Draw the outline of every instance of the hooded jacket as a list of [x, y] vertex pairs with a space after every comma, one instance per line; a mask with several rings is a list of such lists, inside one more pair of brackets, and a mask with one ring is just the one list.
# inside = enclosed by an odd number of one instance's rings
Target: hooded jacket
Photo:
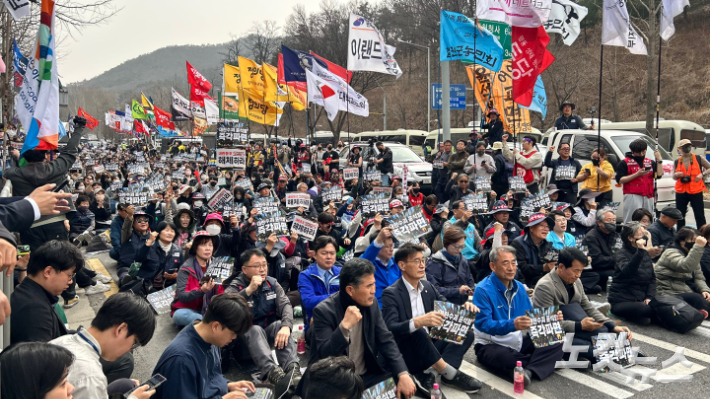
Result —
[[694, 244], [687, 255], [680, 249], [674, 245], [664, 251], [655, 265], [654, 270], [656, 275], [657, 289], [657, 294], [672, 294], [689, 293], [694, 292], [688, 284], [688, 280], [692, 280], [694, 284], [697, 293], [710, 292], [700, 265], [700, 260], [704, 252], [704, 248]]
[[615, 260], [615, 270], [613, 278], [613, 284], [609, 287], [608, 300], [612, 305], [625, 302], [641, 302], [647, 299], [651, 299], [655, 297], [657, 292], [656, 287], [656, 276], [653, 267], [652, 261], [647, 251], [633, 247], [629, 244], [624, 243], [623, 247], [616, 252], [614, 256]]
[[426, 275], [427, 279], [437, 290], [442, 295], [447, 298], [447, 301], [455, 304], [462, 305], [468, 301], [468, 293], [459, 293], [459, 287], [465, 285], [473, 290], [475, 286], [474, 280], [469, 266], [467, 261], [463, 256], [459, 255], [457, 265], [452, 264], [444, 254], [442, 250], [433, 255], [426, 264]]

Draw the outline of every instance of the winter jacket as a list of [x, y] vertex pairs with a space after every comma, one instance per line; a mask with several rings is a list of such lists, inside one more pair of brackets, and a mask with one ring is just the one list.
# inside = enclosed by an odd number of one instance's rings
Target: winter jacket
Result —
[[237, 293], [243, 296], [249, 305], [252, 318], [253, 325], [258, 325], [264, 328], [273, 323], [279, 323], [281, 327], [286, 327], [293, 330], [293, 310], [289, 300], [281, 286], [274, 278], [267, 276], [259, 288], [250, 295], [248, 295], [246, 289], [250, 283], [246, 278], [245, 274], [241, 272], [233, 282], [225, 289], [225, 293]]
[[497, 274], [493, 273], [478, 284], [474, 294], [473, 303], [481, 310], [476, 316], [474, 324], [475, 339], [474, 345], [481, 344], [485, 345], [493, 343], [507, 347], [519, 352], [522, 348], [523, 336], [522, 332], [515, 329], [514, 318], [525, 315], [525, 311], [532, 309], [532, 304], [522, 283], [515, 280], [511, 281], [512, 285], [510, 289], [512, 293], [510, 301], [504, 293], [509, 289], [498, 279]]
[[121, 246], [118, 263], [119, 267], [130, 267], [131, 264], [136, 261], [136, 255], [141, 247], [145, 246], [145, 243], [150, 235], [148, 231], [143, 235], [139, 235], [132, 227], [133, 221], [127, 218], [124, 222], [122, 230]]
[[624, 244], [622, 248], [617, 251], [614, 256], [615, 262], [615, 270], [613, 278], [613, 284], [609, 287], [608, 300], [612, 305], [625, 302], [641, 302], [647, 299], [653, 299], [656, 295], [656, 278], [651, 259], [647, 251], [633, 247], [629, 244]]
[[[90, 207], [90, 211], [94, 214], [96, 222], [106, 222], [111, 221], [111, 214], [108, 206], [104, 206], [102, 209], [98, 207], [96, 201], [92, 202]], [[99, 227], [103, 226], [102, 225], [100, 223]], [[105, 223], [104, 226], [105, 229]]]
[[589, 255], [592, 259], [592, 269], [601, 271], [604, 270], [613, 270], [616, 261], [612, 251], [615, 245], [618, 247], [621, 240], [617, 233], [614, 232], [609, 234], [604, 233], [599, 226], [596, 226], [586, 234], [583, 243], [588, 249]]
[[693, 292], [687, 281], [692, 279], [697, 293], [710, 292], [700, 265], [700, 260], [704, 252], [704, 248], [694, 244], [687, 255], [679, 248], [674, 245], [664, 251], [655, 265], [654, 270], [656, 275], [657, 291], [658, 294], [672, 294], [689, 293]]
[[560, 250], [567, 247], [576, 247], [576, 239], [571, 234], [567, 233], [563, 233], [564, 239], [564, 243], [554, 231], [550, 231], [547, 236], [546, 240], [552, 245], [552, 248], [559, 251]]
[[544, 239], [539, 246], [536, 246], [529, 234], [525, 234], [514, 239], [511, 244], [516, 250], [516, 257], [519, 271], [521, 270], [527, 284], [530, 288], [534, 287], [537, 282], [546, 272], [542, 271], [544, 266], [542, 259], [547, 252], [552, 248], [551, 244]]
[[[136, 261], [141, 262], [140, 268], [136, 276], [152, 282], [154, 287], [163, 287], [163, 273], [174, 269], [176, 273], [184, 261], [181, 249], [176, 245], [172, 243], [169, 252], [165, 253], [157, 241], [150, 246], [145, 245], [136, 253]], [[165, 287], [174, 284], [176, 280], [165, 280]]]
[[459, 293], [459, 287], [465, 285], [473, 290], [475, 286], [474, 280], [467, 261], [464, 257], [459, 256], [459, 264], [454, 266], [444, 254], [442, 250], [434, 254], [428, 261], [426, 267], [426, 275], [427, 279], [437, 290], [442, 295], [447, 298], [447, 301], [458, 305], [462, 305], [468, 301], [468, 293]]
[[111, 221], [110, 232], [110, 237], [111, 245], [118, 250], [121, 248], [121, 242], [122, 228], [124, 223], [124, 219], [118, 215]]
[[70, 233], [78, 235], [83, 233], [87, 231], [93, 231], [95, 227], [95, 215], [88, 209], [84, 212], [77, 210], [74, 214], [70, 221]]
[[332, 276], [327, 287], [318, 272], [317, 264], [313, 263], [304, 271], [299, 274], [298, 289], [300, 293], [302, 304], [306, 315], [305, 324], [306, 331], [308, 329], [314, 308], [321, 302], [333, 294], [339, 292], [339, 276], [341, 268], [334, 265], [330, 270]]
[[464, 174], [464, 167], [469, 156], [469, 154], [465, 151], [460, 151], [451, 154], [448, 159], [447, 167], [449, 171], [447, 176], [451, 177], [455, 172], [459, 175]]
[[[190, 257], [181, 265], [178, 274], [176, 286], [176, 292], [175, 297], [171, 305], [171, 317], [177, 309], [184, 308], [190, 309], [201, 312], [203, 308], [203, 301], [205, 293], [200, 289], [201, 285], [197, 277], [194, 269], [196, 261], [194, 257]], [[221, 285], [216, 285], [212, 290], [214, 295], [218, 295], [224, 293], [224, 287]]]
[[539, 182], [540, 176], [540, 170], [543, 165], [543, 159], [541, 154], [538, 150], [534, 148], [530, 151], [526, 151], [520, 152], [516, 155], [510, 150], [506, 144], [503, 144], [502, 153], [505, 158], [511, 163], [516, 161], [519, 167], [532, 171], [533, 179], [530, 183], [526, 184], [529, 186]]
[[464, 197], [470, 194], [475, 194], [473, 191], [467, 188], [466, 190], [462, 190], [455, 181], [456, 180], [450, 179], [446, 186], [446, 191], [449, 196], [449, 205], [456, 201], [460, 200]]
[[[476, 177], [483, 177], [490, 181], [492, 174], [496, 172], [496, 167], [495, 162], [491, 156], [487, 154], [480, 156], [477, 154], [469, 156], [464, 167], [465, 172], [467, 173], [471, 182], [475, 182]], [[476, 165], [476, 169], [473, 169], [473, 165]], [[486, 165], [482, 165], [484, 161]]]
[[388, 263], [385, 265], [378, 257], [379, 251], [385, 244], [379, 244], [375, 238], [360, 258], [368, 260], [374, 264], [375, 268], [376, 290], [376, 297], [379, 305], [381, 308], [381, 298], [383, 290], [391, 285], [400, 278], [402, 274], [400, 268], [394, 263], [394, 257], [389, 259]]
[[488, 131], [482, 135], [482, 139], [486, 140], [492, 144], [496, 142], [502, 142], [502, 138], [504, 134], [504, 129], [502, 121], [498, 119], [485, 124], [482, 124], [481, 129], [485, 129]]
[[[552, 151], [548, 151], [544, 160], [544, 165], [554, 171], [560, 166], [566, 165], [567, 166], [571, 165], [575, 167], [575, 177], [581, 172], [581, 164], [572, 157], [571, 156], [565, 161], [558, 157], [557, 159], [552, 160]], [[555, 184], [557, 188], [567, 190], [571, 188], [574, 193], [578, 192], [578, 183], [572, 183], [571, 180], [556, 180], [556, 173], [552, 172], [550, 183]]]

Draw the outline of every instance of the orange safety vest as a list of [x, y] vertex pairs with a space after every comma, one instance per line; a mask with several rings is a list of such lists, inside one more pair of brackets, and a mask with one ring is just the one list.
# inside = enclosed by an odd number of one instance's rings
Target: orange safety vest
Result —
[[690, 160], [689, 169], [686, 169], [682, 158], [678, 158], [675, 172], [681, 172], [685, 176], [690, 176], [692, 180], [688, 183], [682, 183], [680, 179], [676, 180], [675, 187], [675, 191], [678, 193], [699, 194], [707, 189], [703, 180], [696, 182], [695, 178], [702, 173], [700, 165], [697, 160], [697, 156], [694, 155]]

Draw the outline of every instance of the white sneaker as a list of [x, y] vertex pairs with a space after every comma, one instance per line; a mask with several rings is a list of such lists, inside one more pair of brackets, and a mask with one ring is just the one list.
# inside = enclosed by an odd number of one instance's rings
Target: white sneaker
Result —
[[107, 285], [106, 285], [99, 281], [97, 281], [95, 285], [91, 286], [85, 288], [85, 293], [86, 295], [90, 295], [102, 293], [107, 291], [111, 288]]
[[93, 278], [94, 280], [102, 283], [105, 284], [111, 283], [114, 280], [109, 276], [107, 276], [100, 272], [96, 272], [96, 276]]

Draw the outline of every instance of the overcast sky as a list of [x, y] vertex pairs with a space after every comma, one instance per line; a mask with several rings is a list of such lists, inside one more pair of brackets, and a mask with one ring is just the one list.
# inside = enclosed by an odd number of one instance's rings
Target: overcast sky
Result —
[[101, 25], [87, 28], [74, 38], [67, 38], [58, 49], [59, 59], [58, 68], [64, 84], [70, 83], [92, 78], [128, 60], [166, 46], [192, 44], [217, 44], [229, 41], [232, 35], [247, 34], [255, 21], [274, 20], [282, 28], [295, 4], [303, 4], [309, 13], [317, 11], [320, 0], [192, 0], [113, 0], [118, 5], [123, 5], [123, 9], [108, 22]]

